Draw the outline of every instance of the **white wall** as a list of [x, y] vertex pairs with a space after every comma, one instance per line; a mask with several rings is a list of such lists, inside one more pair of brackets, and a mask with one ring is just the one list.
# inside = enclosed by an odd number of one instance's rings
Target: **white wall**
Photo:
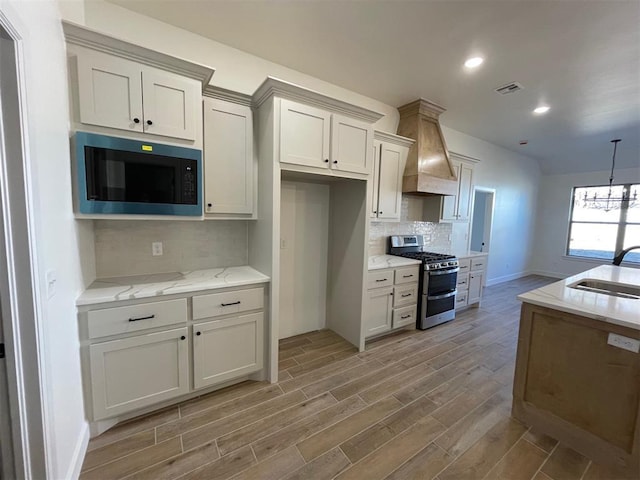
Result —
[[[562, 278], [584, 271], [599, 265], [608, 263], [610, 261], [588, 260], [566, 257], [565, 252], [567, 240], [572, 188], [578, 186], [608, 184], [610, 171], [601, 171], [578, 174], [550, 175], [542, 177], [538, 204], [534, 254], [531, 265], [533, 271], [540, 274]], [[615, 182], [640, 182], [640, 168], [635, 169], [621, 169], [615, 171]]]
[[36, 241], [34, 258], [39, 291], [45, 292], [45, 272], [52, 270], [57, 273], [56, 294], [49, 300], [43, 293], [37, 300], [37, 309], [41, 335], [41, 361], [44, 386], [44, 408], [48, 477], [53, 478], [72, 478], [76, 473], [89, 437], [84, 415], [75, 299], [96, 273], [90, 268], [86, 269], [84, 279], [79, 260], [81, 253], [82, 246], [91, 245], [91, 223], [80, 225], [74, 221], [72, 213], [68, 130], [69, 124], [65, 50], [57, 3], [53, 1], [18, 1], [8, 0], [1, 3], [0, 8], [22, 37], [24, 64], [23, 76], [26, 83], [26, 115], [28, 140], [27, 153], [31, 180], [28, 187], [31, 193], [32, 219]]
[[283, 181], [281, 185], [281, 225], [280, 290], [279, 338], [285, 338], [295, 335], [325, 328], [326, 324], [326, 303], [330, 190], [329, 185], [298, 182]]
[[541, 175], [538, 163], [533, 159], [490, 143], [443, 126], [443, 131], [448, 149], [481, 160], [474, 168], [473, 184], [479, 186], [496, 189], [493, 223], [487, 275], [487, 284], [495, 284], [522, 276], [530, 272], [529, 260], [532, 253], [538, 190]]
[[[233, 48], [187, 31], [100, 0], [86, 0], [84, 8], [84, 26], [127, 41], [174, 56], [210, 66], [217, 69], [210, 84], [246, 94], [252, 94], [267, 76], [273, 76], [317, 91], [326, 95], [376, 111], [386, 115], [374, 126], [380, 130], [395, 133], [399, 118], [398, 110], [383, 103], [302, 73]], [[81, 24], [82, 16], [73, 5], [62, 10], [67, 20]], [[77, 0], [62, 0], [73, 4]]]

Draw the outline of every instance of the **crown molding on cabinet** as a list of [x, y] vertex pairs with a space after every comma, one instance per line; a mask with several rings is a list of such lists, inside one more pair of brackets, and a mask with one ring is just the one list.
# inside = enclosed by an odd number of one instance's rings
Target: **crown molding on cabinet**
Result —
[[453, 157], [456, 157], [456, 159], [465, 161], [473, 164], [478, 163], [482, 160], [476, 158], [449, 150], [449, 155]]
[[62, 25], [66, 40], [68, 43], [89, 48], [168, 71], [200, 81], [204, 88], [208, 85], [215, 71], [213, 68], [151, 50], [101, 33], [71, 22], [63, 21]]
[[415, 143], [415, 140], [413, 139], [382, 131], [374, 130], [374, 138], [375, 140], [391, 142], [397, 145], [403, 146], [409, 148]]
[[203, 91], [203, 96], [226, 101], [233, 103], [251, 107], [253, 106], [253, 101], [252, 96], [215, 86], [207, 85]]
[[260, 107], [264, 102], [273, 96], [277, 96], [304, 103], [333, 112], [362, 120], [369, 123], [373, 123], [383, 117], [383, 114], [368, 109], [344, 102], [298, 85], [269, 76], [265, 80], [258, 88], [253, 95], [254, 102], [256, 107]]

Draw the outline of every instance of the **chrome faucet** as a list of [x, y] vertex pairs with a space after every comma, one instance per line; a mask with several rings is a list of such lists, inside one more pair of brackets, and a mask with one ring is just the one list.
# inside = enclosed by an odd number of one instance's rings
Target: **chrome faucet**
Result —
[[640, 245], [636, 245], [638, 246], [633, 246], [626, 249], [620, 251], [614, 258], [612, 264], [618, 266], [620, 265], [623, 260], [624, 256], [630, 251], [636, 249], [640, 249]]

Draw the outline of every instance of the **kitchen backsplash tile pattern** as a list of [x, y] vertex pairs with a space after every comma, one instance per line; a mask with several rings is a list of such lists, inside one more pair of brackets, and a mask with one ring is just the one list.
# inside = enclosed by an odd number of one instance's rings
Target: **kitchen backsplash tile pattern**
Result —
[[401, 207], [401, 222], [383, 222], [373, 221], [370, 223], [369, 240], [369, 256], [385, 254], [387, 250], [387, 237], [393, 235], [414, 234], [425, 235], [427, 246], [439, 249], [446, 249], [451, 247], [452, 229], [452, 224], [448, 223], [436, 223], [420, 221], [418, 220], [422, 215], [422, 207], [420, 198], [403, 195]]
[[[192, 222], [184, 221], [95, 221], [94, 227], [95, 243], [96, 273], [97, 278], [198, 270], [201, 269], [244, 265], [248, 264], [248, 226], [246, 221], [221, 221]], [[152, 256], [152, 242], [163, 242], [163, 256]]]

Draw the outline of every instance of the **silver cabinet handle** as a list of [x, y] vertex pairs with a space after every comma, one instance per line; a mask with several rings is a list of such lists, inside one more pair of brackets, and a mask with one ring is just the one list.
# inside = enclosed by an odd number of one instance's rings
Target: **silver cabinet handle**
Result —
[[221, 306], [225, 307], [228, 306], [237, 305], [241, 304], [241, 301], [235, 301], [237, 302], [227, 303], [221, 303]]
[[151, 319], [155, 318], [155, 315], [153, 313], [152, 315], [143, 317], [135, 318], [129, 318], [128, 320], [129, 322], [133, 322], [143, 320]]
[[456, 268], [444, 270], [435, 271], [431, 271], [430, 270], [429, 275], [444, 275], [458, 272], [459, 270], [459, 268], [457, 266]]

